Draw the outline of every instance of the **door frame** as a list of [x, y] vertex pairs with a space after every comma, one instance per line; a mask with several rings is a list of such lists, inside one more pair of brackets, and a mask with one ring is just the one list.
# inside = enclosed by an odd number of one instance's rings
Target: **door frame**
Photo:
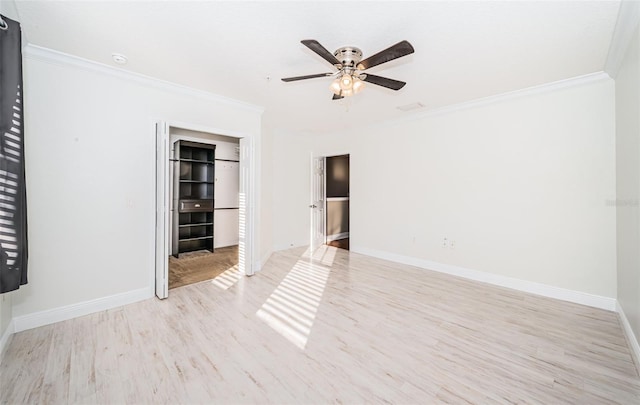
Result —
[[[259, 257], [259, 249], [257, 237], [256, 210], [258, 193], [257, 174], [257, 168], [259, 164], [259, 157], [256, 152], [258, 148], [258, 137], [254, 134], [209, 127], [184, 122], [163, 120], [156, 120], [153, 124], [154, 147], [158, 148], [156, 126], [162, 126], [166, 132], [166, 144], [169, 144], [170, 128], [176, 128], [225, 136], [239, 138], [240, 150], [240, 224], [240, 228], [239, 270], [247, 276], [253, 276], [258, 269], [258, 262], [254, 261], [253, 257]], [[151, 284], [155, 290], [157, 298], [163, 299], [168, 297], [168, 254], [163, 255], [163, 251], [168, 253], [168, 240], [160, 236], [163, 231], [165, 236], [169, 234], [170, 222], [166, 220], [171, 201], [170, 187], [166, 187], [163, 194], [159, 194], [158, 183], [166, 184], [169, 180], [169, 156], [162, 162], [158, 162], [156, 149], [155, 169], [156, 193], [154, 227], [155, 241], [154, 254], [155, 258]], [[164, 256], [166, 261], [161, 261], [160, 256]], [[161, 221], [160, 214], [165, 220]], [[163, 228], [159, 227], [164, 222]], [[162, 268], [163, 262], [166, 267]]]
[[[323, 175], [323, 228], [323, 243], [327, 244], [326, 221], [327, 212], [326, 189], [326, 158], [345, 155], [349, 156], [350, 169], [349, 178], [349, 184], [351, 190], [352, 154], [350, 151], [338, 150], [340, 151], [334, 151], [312, 152], [310, 158], [310, 197], [311, 205], [313, 205], [314, 195], [315, 175], [314, 171], [315, 165], [315, 159], [322, 158], [324, 162], [323, 167], [324, 172]], [[317, 231], [314, 226], [313, 210], [312, 208], [310, 216], [310, 247], [313, 247], [314, 236]], [[349, 230], [351, 235], [351, 224], [349, 224]], [[350, 201], [352, 197], [352, 194], [350, 190]], [[349, 212], [351, 208], [351, 202], [349, 205]]]
[[[325, 174], [326, 166], [326, 156], [311, 156], [310, 184], [311, 182], [310, 202], [309, 206], [310, 210], [310, 239], [309, 244], [311, 249], [314, 250], [326, 243], [326, 178]], [[321, 168], [322, 173], [318, 173], [318, 161], [322, 161]], [[318, 211], [322, 211], [321, 221], [318, 221]], [[321, 206], [317, 206], [320, 200]], [[317, 229], [319, 225], [321, 229]]]

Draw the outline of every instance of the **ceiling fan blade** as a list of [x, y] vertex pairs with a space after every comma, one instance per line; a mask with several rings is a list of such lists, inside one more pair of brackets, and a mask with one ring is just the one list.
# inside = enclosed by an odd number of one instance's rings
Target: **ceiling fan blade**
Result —
[[367, 82], [388, 88], [394, 90], [399, 90], [405, 86], [406, 82], [396, 80], [384, 77], [368, 74], [364, 74], [367, 76], [361, 80]]
[[364, 70], [395, 59], [414, 53], [414, 49], [408, 41], [404, 40], [380, 52], [365, 59], [358, 63], [357, 68], [360, 70]]
[[342, 67], [341, 62], [331, 53], [318, 42], [318, 41], [310, 39], [311, 40], [303, 40], [300, 42], [320, 56], [331, 64], [335, 66], [339, 69]]
[[317, 74], [309, 75], [294, 77], [282, 78], [281, 80], [285, 82], [289, 82], [293, 81], [309, 79], [314, 78], [331, 76], [334, 74], [332, 73], [325, 73], [321, 74]]
[[332, 98], [332, 100], [336, 100], [344, 98], [343, 96], [334, 94]]

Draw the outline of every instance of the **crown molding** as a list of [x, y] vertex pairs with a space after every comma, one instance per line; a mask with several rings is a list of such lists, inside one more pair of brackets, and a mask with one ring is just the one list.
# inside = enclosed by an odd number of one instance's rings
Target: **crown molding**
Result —
[[[481, 107], [523, 97], [551, 92], [573, 87], [594, 83], [612, 79], [607, 73], [602, 71], [584, 75], [517, 90], [477, 99], [432, 109], [421, 111], [417, 111], [412, 114], [389, 120], [370, 124], [361, 128], [375, 128], [393, 126], [430, 117], [442, 115], [469, 109]], [[332, 134], [348, 134], [353, 130], [328, 132]]]
[[27, 59], [37, 60], [62, 66], [77, 68], [137, 83], [142, 85], [198, 98], [208, 101], [214, 102], [253, 112], [264, 113], [264, 107], [229, 98], [205, 91], [129, 71], [61, 52], [31, 44], [28, 44], [23, 51], [23, 56]]
[[616, 78], [623, 61], [630, 42], [640, 21], [640, 1], [636, 0], [622, 0], [619, 11], [616, 24], [610, 45], [604, 70], [613, 78]]
[[606, 72], [596, 72], [567, 79], [552, 82], [517, 90], [486, 97], [430, 110], [423, 113], [419, 113], [414, 116], [405, 118], [405, 119], [410, 120], [426, 117], [446, 114], [452, 112], [480, 107], [522, 97], [551, 92], [592, 83], [612, 79]]

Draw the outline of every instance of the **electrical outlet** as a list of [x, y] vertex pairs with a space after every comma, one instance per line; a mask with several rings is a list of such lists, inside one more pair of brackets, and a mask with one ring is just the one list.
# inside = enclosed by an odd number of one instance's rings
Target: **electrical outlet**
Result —
[[447, 238], [445, 238], [447, 237], [443, 238], [442, 244], [442, 248], [447, 248], [449, 244], [449, 242]]

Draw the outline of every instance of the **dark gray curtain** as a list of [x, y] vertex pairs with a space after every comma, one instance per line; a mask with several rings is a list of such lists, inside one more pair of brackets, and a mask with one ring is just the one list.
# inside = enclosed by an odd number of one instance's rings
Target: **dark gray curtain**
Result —
[[21, 33], [20, 23], [1, 16], [8, 28], [0, 30], [0, 293], [16, 290], [22, 285], [27, 283], [27, 229], [24, 148], [24, 127], [23, 118], [24, 114], [22, 76]]

